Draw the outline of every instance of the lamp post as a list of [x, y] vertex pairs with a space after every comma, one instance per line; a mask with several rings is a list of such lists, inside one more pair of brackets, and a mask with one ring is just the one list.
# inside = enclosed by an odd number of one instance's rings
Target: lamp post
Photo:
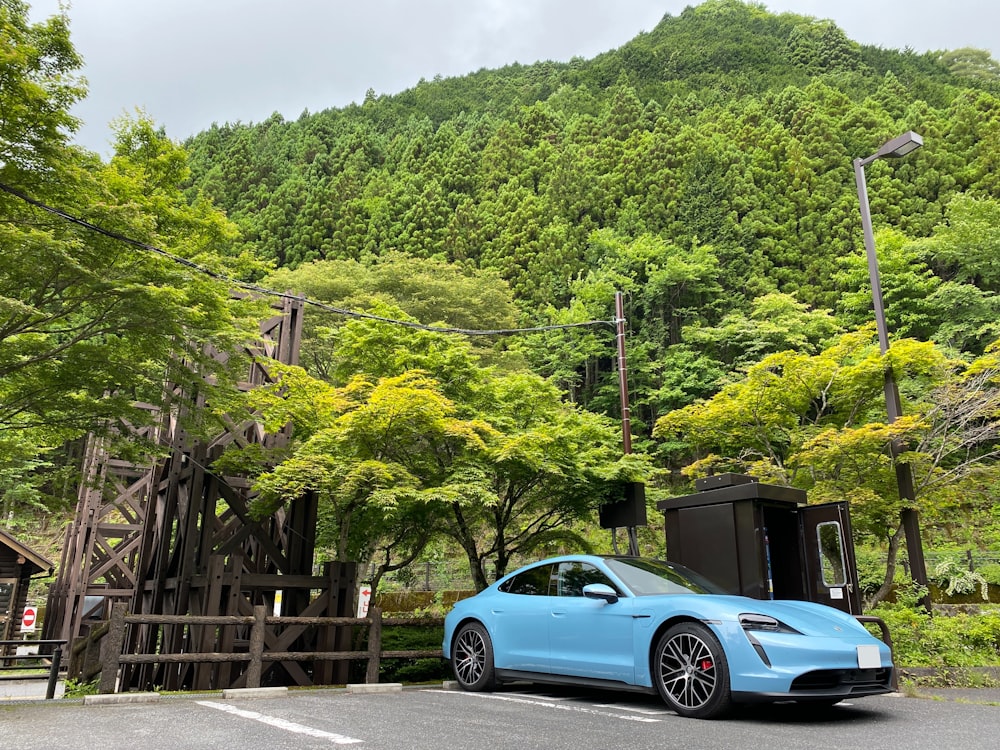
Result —
[[[853, 165], [858, 194], [877, 330], [881, 353], [885, 355], [889, 348], [889, 341], [864, 169], [869, 164], [878, 159], [902, 157], [923, 145], [922, 137], [913, 131], [909, 131], [883, 144], [874, 154], [864, 158], [854, 158]], [[928, 583], [915, 501], [912, 473], [908, 464], [899, 462], [898, 458], [903, 450], [902, 444], [894, 438], [889, 445], [896, 472], [898, 491], [904, 506], [899, 517], [904, 529], [912, 579], [926, 589]], [[899, 392], [890, 362], [885, 368], [884, 385], [888, 422], [893, 423], [902, 414]], [[923, 598], [924, 607], [929, 610], [931, 605], [929, 594]]]

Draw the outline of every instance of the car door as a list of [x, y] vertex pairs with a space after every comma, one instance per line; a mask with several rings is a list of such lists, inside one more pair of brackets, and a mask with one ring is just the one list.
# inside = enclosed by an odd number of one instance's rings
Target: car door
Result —
[[550, 600], [549, 592], [552, 581], [552, 565], [546, 564], [527, 569], [503, 583], [491, 606], [494, 663], [496, 668], [534, 672], [548, 672], [550, 666], [547, 622], [550, 616]]
[[582, 590], [588, 583], [604, 583], [620, 591], [604, 573], [589, 563], [570, 561], [557, 564], [552, 576], [556, 589], [552, 592], [549, 625], [549, 654], [552, 673], [632, 683], [634, 679], [633, 632], [633, 599], [624, 597], [613, 603], [585, 597]]
[[798, 510], [805, 577], [808, 600], [829, 605], [855, 615], [862, 614], [848, 502], [843, 501], [803, 507]]

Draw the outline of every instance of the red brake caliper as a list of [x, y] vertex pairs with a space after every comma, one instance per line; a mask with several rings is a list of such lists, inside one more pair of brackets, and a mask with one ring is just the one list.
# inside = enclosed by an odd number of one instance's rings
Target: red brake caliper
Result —
[[700, 669], [703, 671], [710, 671], [713, 667], [713, 662], [707, 659], [703, 659], [700, 663]]

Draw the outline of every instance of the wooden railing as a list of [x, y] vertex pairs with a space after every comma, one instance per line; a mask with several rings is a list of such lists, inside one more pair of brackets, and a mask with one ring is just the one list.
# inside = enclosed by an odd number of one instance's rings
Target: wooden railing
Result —
[[[253, 616], [189, 616], [146, 614], [129, 614], [124, 604], [115, 604], [110, 621], [95, 632], [101, 636], [99, 667], [100, 674], [99, 693], [116, 693], [119, 668], [123, 665], [185, 663], [246, 663], [245, 686], [249, 688], [260, 687], [265, 662], [367, 660], [365, 683], [378, 683], [380, 660], [390, 658], [441, 658], [441, 649], [401, 651], [382, 651], [382, 626], [434, 626], [443, 624], [443, 618], [384, 618], [379, 607], [372, 607], [365, 618], [337, 617], [291, 617], [269, 616], [264, 606], [255, 606]], [[152, 625], [223, 626], [249, 626], [249, 644], [247, 652], [122, 653], [127, 625]], [[367, 650], [361, 651], [266, 651], [265, 644], [266, 629], [273, 626], [368, 627]], [[95, 645], [82, 640], [73, 647], [74, 669], [81, 669], [81, 676], [89, 680], [99, 670], [92, 667], [88, 677], [85, 653], [95, 653]], [[76, 666], [81, 658], [85, 662], [83, 667]]]

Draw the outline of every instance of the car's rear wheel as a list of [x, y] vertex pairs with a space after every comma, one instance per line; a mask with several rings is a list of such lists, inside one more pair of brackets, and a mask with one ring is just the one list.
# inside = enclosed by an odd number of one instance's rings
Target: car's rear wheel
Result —
[[731, 708], [731, 698], [728, 663], [720, 643], [708, 628], [696, 622], [684, 622], [673, 626], [660, 638], [654, 653], [653, 672], [659, 693], [668, 706], [681, 715], [696, 718], [713, 718], [723, 715]]
[[488, 633], [482, 625], [476, 622], [470, 622], [461, 626], [455, 635], [451, 658], [453, 671], [457, 681], [462, 688], [469, 691], [488, 691], [495, 687], [494, 661], [492, 643]]

